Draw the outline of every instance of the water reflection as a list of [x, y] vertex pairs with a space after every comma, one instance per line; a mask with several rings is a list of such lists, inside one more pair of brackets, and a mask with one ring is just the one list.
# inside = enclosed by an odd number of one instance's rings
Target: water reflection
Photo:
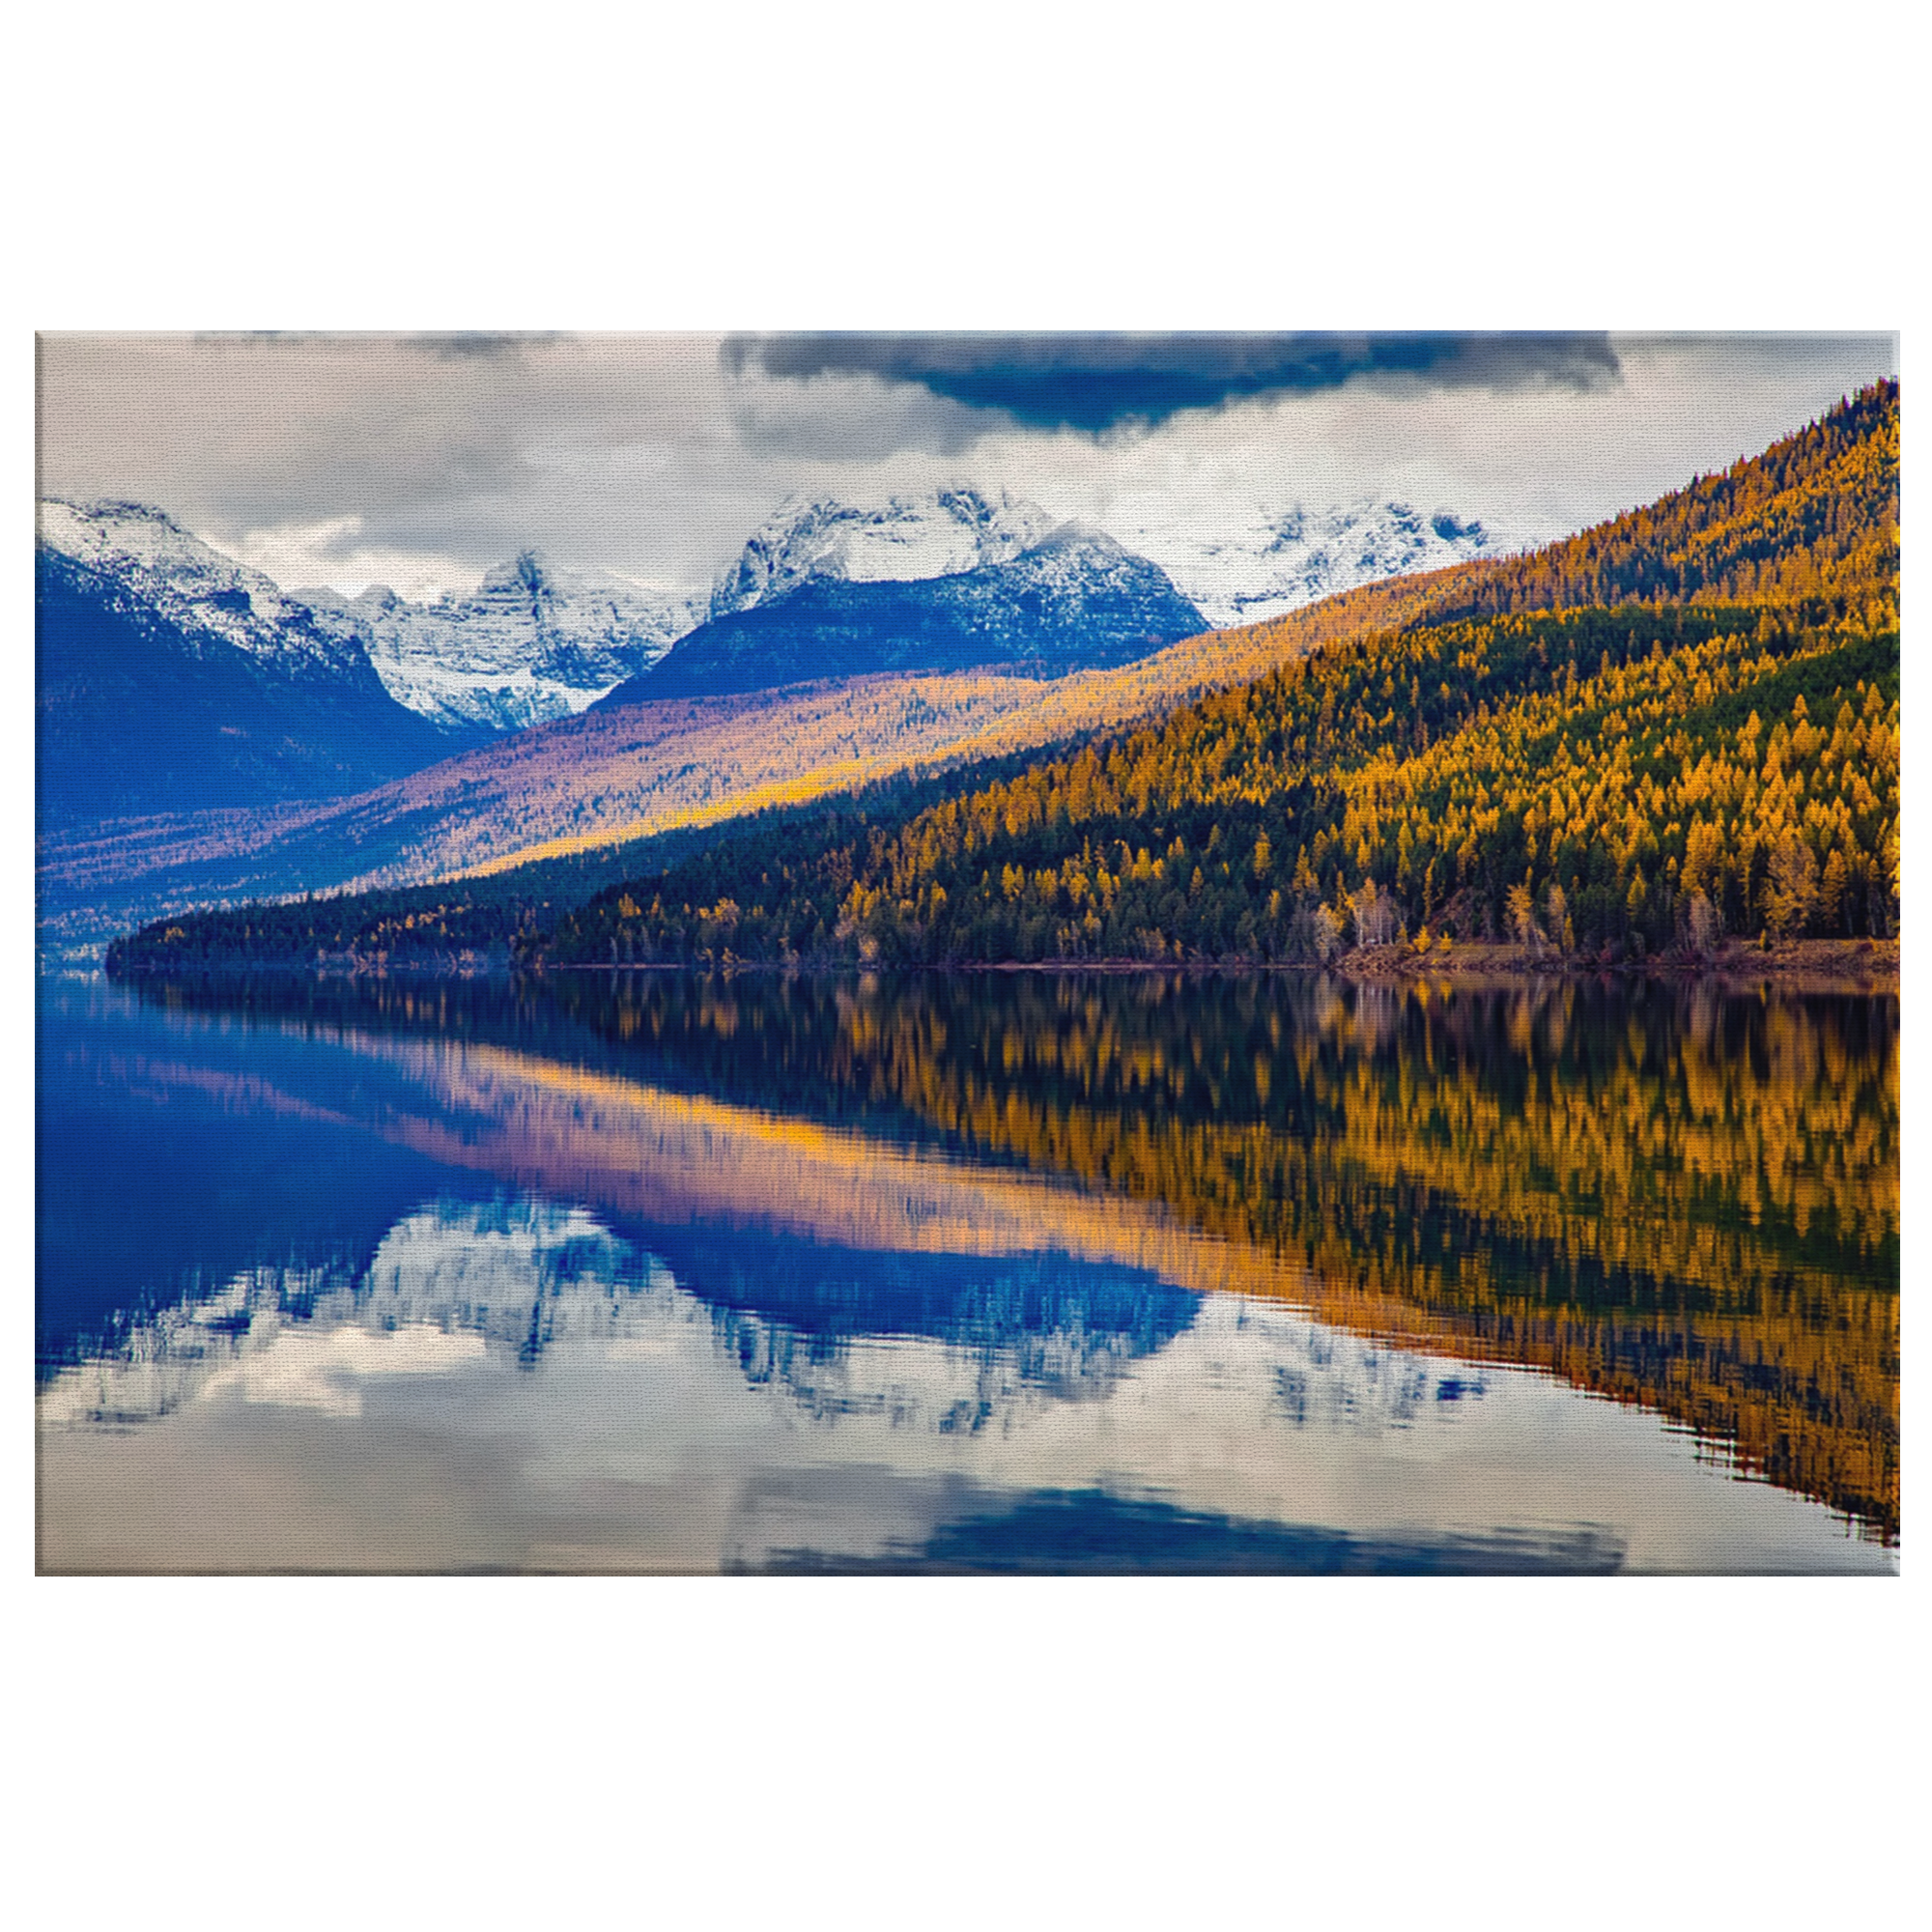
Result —
[[[42, 1016], [42, 1562], [51, 1568], [1294, 1570], [1890, 1569], [1880, 1508], [1855, 1538], [1787, 1472], [1739, 1451], [1737, 1397], [1712, 1420], [1685, 1398], [1742, 1383], [1781, 1402], [1801, 1335], [1824, 1359], [1809, 1438], [1837, 1448], [1836, 1487], [1895, 1492], [1895, 1273], [1875, 1348], [1842, 1318], [1850, 1296], [1886, 1297], [1897, 1201], [1860, 1177], [1896, 1146], [1887, 1014], [1802, 1006], [1780, 1037], [1729, 1013], [1517, 1009], [1369, 1003], [1326, 987], [923, 980], [900, 986], [643, 980], [545, 989], [289, 986], [69, 995]], [[1660, 1240], [1566, 1240], [1566, 1273], [1521, 1274], [1565, 1189], [1644, 1098], [1654, 1145], [1702, 1134], [1694, 1185], [1658, 1155], [1573, 1196], [1575, 1220], [1645, 1198]], [[1644, 1084], [1686, 1087], [1689, 1051], [1748, 1129], [1765, 1210], [1738, 1221], [1745, 1157], [1724, 1154], [1708, 1096], [1688, 1110]], [[1804, 1147], [1771, 1167], [1762, 1089], [1829, 1068], [1837, 1113], [1801, 1093]], [[182, 1192], [134, 1189], [150, 1243], [99, 1209], [128, 1179], [97, 1155], [165, 1146]], [[1667, 1313], [1683, 1347], [1639, 1360], [1620, 1405], [1584, 1395]], [[1733, 1227], [1720, 1270], [1696, 1276], [1676, 1218]], [[1730, 1371], [1713, 1340], [1754, 1323], [1784, 1350]], [[1476, 1130], [1544, 1165], [1491, 1179], [1464, 1141]], [[264, 1147], [303, 1159], [310, 1188], [273, 1185]], [[1571, 1358], [1548, 1360], [1547, 1333], [1588, 1315]], [[1524, 1124], [1561, 1099], [1570, 1126]]]
[[1898, 1069], [1896, 1000], [1618, 993], [1577, 985], [1442, 994], [1309, 980], [931, 977], [889, 987], [805, 982], [573, 981], [560, 1000], [592, 1029], [719, 1091], [877, 1121], [915, 1120], [950, 1147], [1163, 1206], [1192, 1225], [1260, 1252], [1301, 1260], [1325, 1318], [1553, 1370], [1578, 1385], [1659, 1408], [1730, 1447], [1745, 1464], [1893, 1535], [1898, 1511]]

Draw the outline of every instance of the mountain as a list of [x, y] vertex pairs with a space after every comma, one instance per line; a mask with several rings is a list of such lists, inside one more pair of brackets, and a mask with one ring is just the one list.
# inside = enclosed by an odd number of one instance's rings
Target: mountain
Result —
[[504, 736], [362, 794], [277, 814], [122, 823], [110, 838], [43, 835], [38, 846], [37, 915], [41, 943], [92, 962], [108, 936], [157, 915], [349, 887], [396, 887], [532, 863], [617, 867], [629, 841], [709, 827], [916, 774], [936, 776], [1153, 719], [1205, 692], [1243, 682], [1342, 637], [1406, 622], [1442, 589], [1437, 576], [1374, 584], [1243, 631], [1198, 636], [1112, 670], [1080, 671], [1054, 681], [977, 674], [855, 678], [798, 689], [601, 708]]
[[[1040, 678], [1126, 664], [1208, 629], [1198, 610], [1178, 593], [1164, 572], [1099, 532], [1065, 524], [1007, 560], [921, 579], [884, 581], [822, 574], [772, 578], [762, 588], [744, 585], [745, 563], [723, 586], [724, 601], [750, 596], [691, 633], [649, 671], [611, 692], [602, 702], [614, 707], [644, 699], [744, 692], [879, 672], [948, 672], [997, 667]], [[878, 546], [898, 540], [863, 526], [843, 531], [836, 562], [869, 568], [891, 554]], [[1016, 529], [987, 540], [996, 552], [1018, 538]], [[935, 562], [939, 546], [924, 545], [918, 561]]]
[[[1359, 628], [1404, 623], [1441, 590], [1438, 577], [1380, 582], [1232, 634], [1198, 635], [1112, 669], [1081, 670], [1052, 681], [985, 673], [855, 677], [814, 687], [594, 708], [520, 731], [444, 739], [445, 759], [345, 798], [340, 785], [314, 783], [284, 810], [167, 815], [222, 801], [201, 794], [125, 806], [153, 815], [102, 827], [41, 818], [36, 910], [41, 944], [91, 961], [109, 935], [162, 913], [355, 886], [402, 886], [476, 868], [611, 853], [626, 841], [839, 793], [903, 774], [948, 770], [1152, 718], [1207, 691], [1244, 681]], [[1017, 541], [1041, 517], [1009, 499], [975, 526], [1001, 523], [988, 551]], [[821, 504], [818, 526], [867, 526], [877, 511], [832, 517]], [[187, 538], [200, 568], [244, 574]], [[928, 543], [918, 548], [926, 562], [980, 554]], [[885, 522], [903, 538], [911, 522], [903, 507]], [[901, 570], [913, 562], [904, 545], [891, 553]], [[957, 508], [968, 493], [943, 493]], [[258, 577], [259, 594], [281, 595]]]
[[1366, 620], [1262, 676], [917, 813], [860, 841], [838, 827], [815, 849], [748, 833], [659, 874], [612, 887], [560, 923], [550, 956], [570, 961], [817, 957], [889, 965], [1055, 959], [1326, 960], [1349, 934], [1361, 947], [1514, 937], [1526, 952], [1582, 954], [1605, 966], [1656, 950], [1707, 957], [1724, 935], [1889, 940], [1897, 930], [1900, 881], [1899, 387], [1878, 384], [1756, 457], [1544, 550], [1349, 593]]
[[1002, 491], [996, 499], [971, 487], [957, 486], [920, 497], [895, 497], [882, 506], [856, 506], [832, 498], [789, 498], [752, 535], [736, 563], [720, 577], [711, 595], [709, 615], [720, 618], [783, 596], [810, 581], [856, 582], [924, 581], [1007, 562], [1044, 540], [1060, 522], [1040, 507]]
[[534, 552], [488, 572], [475, 593], [416, 605], [377, 584], [352, 600], [326, 589], [298, 591], [323, 628], [341, 639], [360, 641], [385, 687], [400, 703], [447, 727], [512, 730], [579, 713], [609, 690], [645, 670], [706, 614], [704, 600], [651, 590], [605, 573], [562, 573]]
[[188, 532], [158, 508], [127, 501], [43, 498], [38, 507], [36, 551], [99, 585], [117, 607], [175, 627], [194, 656], [219, 658], [224, 645], [294, 681], [357, 682], [367, 668], [367, 653], [333, 629], [318, 623], [306, 603], [285, 595], [267, 576], [233, 561]]
[[1356, 633], [1406, 626], [1489, 562], [1418, 578], [1382, 581], [1238, 631], [1197, 636], [1114, 669], [1079, 671], [1050, 682], [982, 673], [855, 678], [800, 689], [601, 707], [504, 736], [363, 794], [275, 815], [122, 824], [112, 838], [42, 836], [37, 883], [41, 942], [91, 961], [109, 935], [164, 913], [350, 887], [398, 887], [483, 868], [494, 874], [523, 862], [616, 864], [626, 842], [827, 797], [914, 772], [934, 774], [1150, 721], [1206, 692], [1239, 684]]
[[[1751, 461], [1543, 551], [1374, 582], [1239, 630], [1193, 637], [1144, 659], [1044, 682], [980, 674], [853, 678], [811, 688], [596, 707], [294, 820], [126, 830], [112, 841], [42, 843], [40, 917], [80, 946], [155, 913], [354, 885], [392, 886], [611, 850], [626, 840], [827, 798], [910, 769], [937, 775], [1032, 751], [1037, 770], [910, 823], [879, 814], [855, 845], [849, 825], [798, 838], [778, 863], [762, 832], [741, 832], [666, 876], [660, 919], [644, 862], [621, 893], [560, 939], [559, 958], [762, 956], [923, 958], [1208, 953], [1296, 957], [1325, 910], [1337, 932], [1368, 920], [1494, 930], [1532, 862], [1540, 893], [1556, 871], [1582, 943], [1622, 943], [1635, 923], [1659, 942], [1701, 891], [1737, 931], [1774, 915], [1881, 937], [1896, 922], [1897, 385], [1868, 393]], [[216, 922], [183, 919], [183, 939], [136, 948], [143, 964], [198, 956]], [[1816, 893], [1806, 909], [1804, 858], [1780, 844], [1801, 777]], [[1771, 859], [1781, 849], [1795, 870], [1784, 897], [1767, 902]], [[1093, 764], [1034, 750], [1093, 741]], [[1655, 741], [1665, 710], [1684, 743], [1668, 755]], [[1740, 764], [1754, 713], [1756, 772]]]
[[1298, 506], [1264, 515], [1244, 526], [1201, 540], [1153, 526], [1122, 532], [1126, 543], [1161, 561], [1180, 589], [1218, 629], [1263, 621], [1354, 587], [1396, 576], [1434, 571], [1495, 554], [1499, 546], [1481, 524], [1441, 509], [1427, 517], [1403, 501], [1366, 499], [1314, 514]]
[[282, 799], [355, 791], [428, 764], [452, 750], [450, 737], [394, 701], [357, 640], [335, 634], [266, 578], [220, 555], [157, 510], [132, 503], [48, 500], [39, 506], [36, 574], [37, 803], [43, 822], [73, 821], [105, 811], [171, 811], [217, 807], [254, 810]]

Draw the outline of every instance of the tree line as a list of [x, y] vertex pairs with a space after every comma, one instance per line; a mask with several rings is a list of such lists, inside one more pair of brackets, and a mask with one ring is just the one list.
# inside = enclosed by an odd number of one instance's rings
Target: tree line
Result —
[[[753, 838], [728, 842], [696, 865], [613, 888], [561, 922], [547, 953], [560, 963], [750, 959], [912, 964], [1098, 958], [1321, 960], [1346, 945], [1437, 946], [1485, 937], [1584, 952], [1712, 948], [1724, 934], [1889, 936], [1898, 919], [1897, 389], [1882, 384], [1756, 460], [1481, 580], [1465, 601], [1520, 607], [1343, 639], [1251, 684], [1185, 705], [1159, 724], [935, 804], [898, 825], [801, 852]], [[1648, 600], [1537, 607], [1649, 586]]]
[[[1890, 937], [1899, 920], [1898, 384], [1882, 382], [1765, 452], [1650, 505], [1522, 557], [1461, 566], [1365, 609], [1381, 616], [1245, 685], [1205, 696], [1146, 727], [939, 781], [938, 793], [882, 810], [779, 814], [545, 917], [495, 915], [497, 944], [524, 963], [625, 965], [666, 962], [921, 965], [1073, 960], [1323, 962], [1349, 947], [1433, 949], [1503, 938], [1531, 951], [1611, 958], [1670, 949], [1709, 953], [1726, 937]], [[151, 927], [121, 957], [156, 964], [193, 952], [197, 926]]]

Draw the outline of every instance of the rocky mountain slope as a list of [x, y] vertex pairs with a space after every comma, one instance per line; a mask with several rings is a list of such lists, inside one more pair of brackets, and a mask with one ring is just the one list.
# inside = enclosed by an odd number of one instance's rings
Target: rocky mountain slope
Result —
[[266, 578], [221, 556], [157, 511], [130, 503], [42, 503], [36, 556], [37, 807], [43, 826], [109, 812], [261, 808], [283, 798], [340, 795], [430, 764], [453, 749], [451, 738], [391, 698], [357, 640], [332, 633]]
[[650, 590], [609, 574], [560, 572], [535, 552], [488, 572], [475, 592], [424, 604], [409, 603], [384, 586], [375, 584], [352, 600], [325, 588], [298, 592], [331, 635], [360, 640], [387, 690], [407, 707], [450, 728], [516, 729], [579, 713], [614, 686], [645, 670], [705, 615], [705, 600]]
[[1007, 562], [1044, 540], [1061, 521], [1037, 505], [1002, 491], [997, 499], [965, 485], [912, 497], [895, 497], [882, 505], [858, 506], [831, 498], [789, 498], [752, 535], [736, 562], [720, 576], [710, 598], [709, 616], [722, 617], [781, 598], [811, 580], [858, 582], [924, 581]]
[[207, 660], [229, 648], [295, 681], [355, 682], [368, 670], [367, 653], [337, 627], [319, 623], [306, 602], [286, 595], [269, 578], [216, 552], [157, 508], [127, 501], [43, 498], [37, 507], [37, 553], [60, 565], [67, 580], [87, 579], [116, 609], [175, 627], [191, 656]]
[[[1178, 592], [1164, 572], [1102, 533], [1067, 524], [1002, 561], [915, 580], [863, 580], [831, 574], [773, 575], [752, 600], [721, 613], [684, 639], [648, 672], [612, 692], [603, 703], [772, 689], [808, 681], [889, 672], [946, 672], [997, 668], [1047, 678], [1132, 662], [1208, 628], [1197, 609]], [[852, 544], [835, 559], [840, 567], [880, 562], [880, 552]], [[1018, 520], [982, 546], [994, 554], [1019, 539], [1026, 526]], [[727, 579], [724, 602], [739, 594]]]
[[1122, 529], [1122, 541], [1162, 564], [1177, 584], [1217, 629], [1265, 620], [1323, 598], [1390, 577], [1431, 571], [1499, 553], [1500, 545], [1482, 524], [1441, 509], [1426, 516], [1406, 502], [1364, 499], [1315, 513], [1299, 506], [1262, 514], [1244, 525], [1205, 535], [1151, 526]]

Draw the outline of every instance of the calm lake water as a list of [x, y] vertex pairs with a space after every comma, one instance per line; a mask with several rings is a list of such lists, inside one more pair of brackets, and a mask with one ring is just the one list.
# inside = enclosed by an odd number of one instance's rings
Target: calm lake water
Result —
[[569, 979], [550, 983], [44, 984], [39, 1016], [37, 1264], [40, 1562], [46, 1571], [1894, 1572], [1898, 1515], [1898, 1002], [1609, 989], [1393, 990], [1321, 980], [1013, 977]]

